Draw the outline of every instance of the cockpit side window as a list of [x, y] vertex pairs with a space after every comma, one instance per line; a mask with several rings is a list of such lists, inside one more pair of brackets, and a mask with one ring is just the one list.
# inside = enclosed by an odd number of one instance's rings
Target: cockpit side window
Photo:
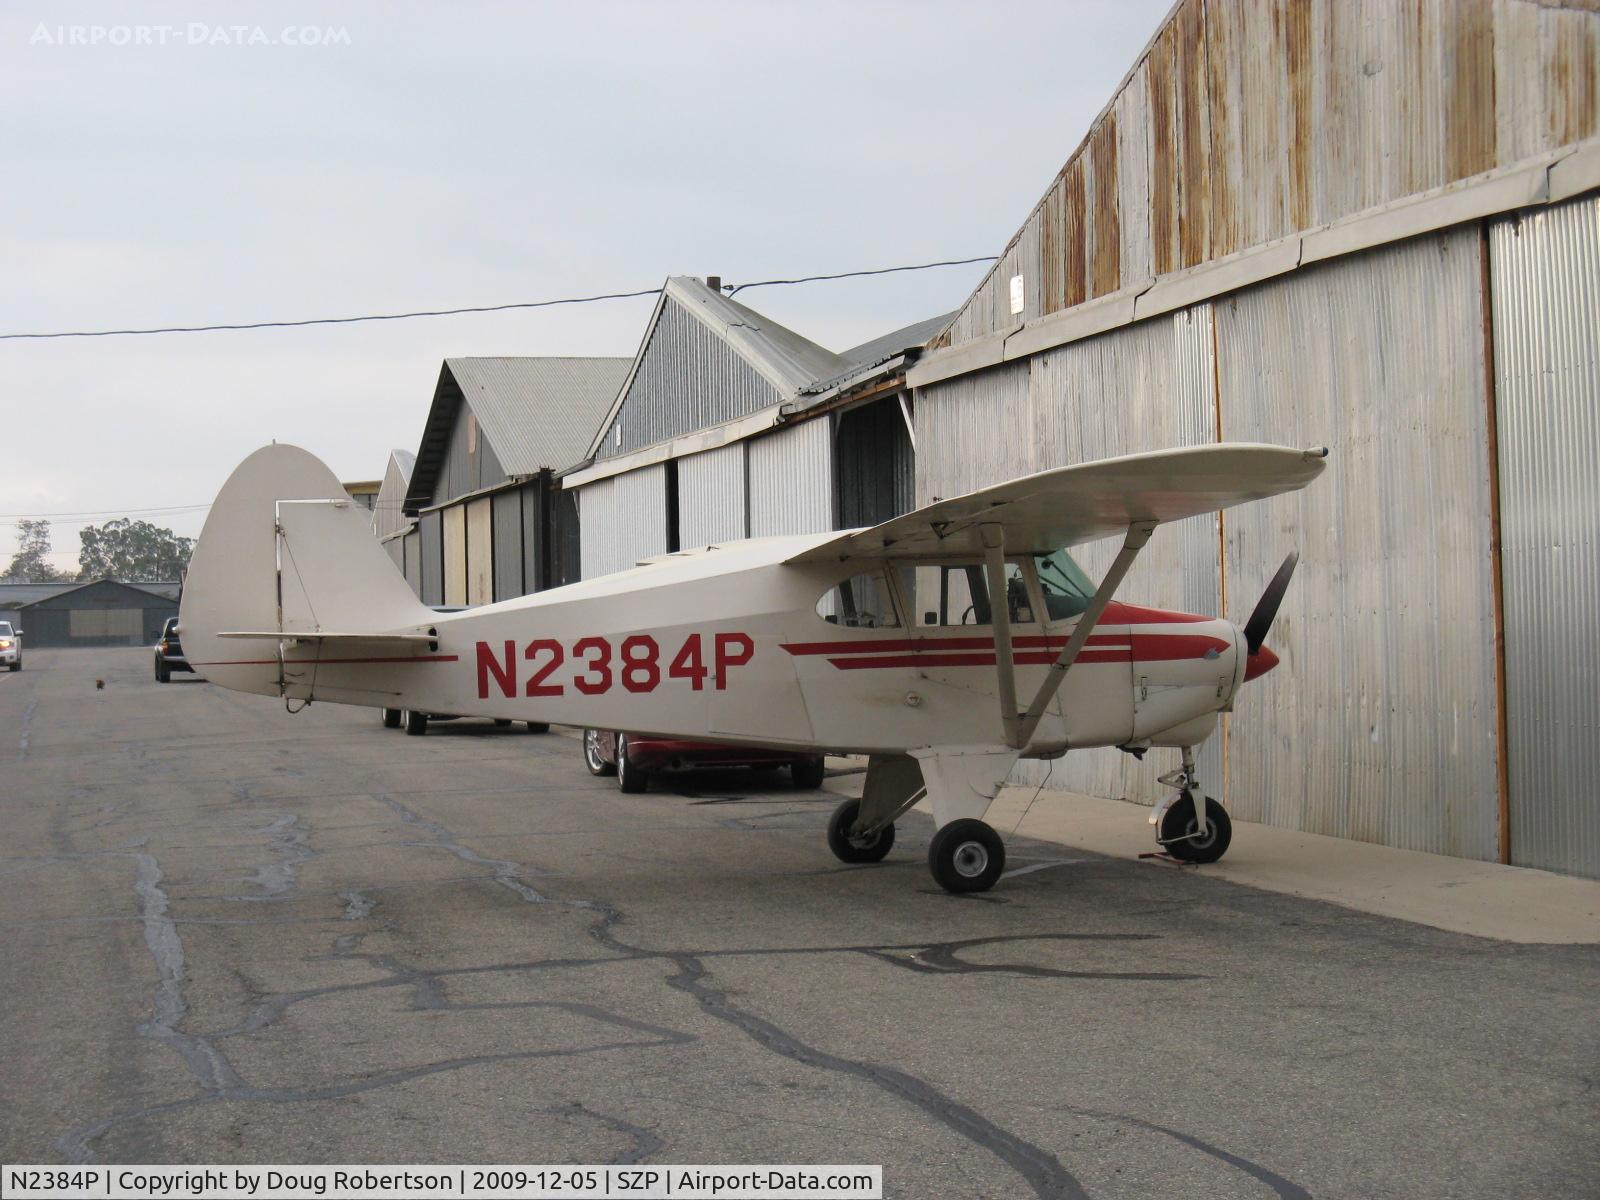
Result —
[[819, 616], [830, 623], [851, 628], [899, 628], [900, 623], [886, 578], [880, 570], [856, 574], [832, 587], [819, 599], [816, 609]]
[[[991, 600], [985, 568], [981, 563], [920, 565], [914, 569], [914, 587], [916, 622], [919, 627], [941, 627], [967, 625], [988, 626], [993, 624]], [[1007, 562], [1005, 566], [1007, 603], [1011, 621], [1015, 624], [1030, 624], [1036, 620], [1020, 563]]]
[[1086, 609], [1096, 590], [1095, 585], [1064, 548], [1045, 555], [1036, 555], [1034, 560], [1040, 587], [1050, 620], [1056, 621], [1080, 616]]

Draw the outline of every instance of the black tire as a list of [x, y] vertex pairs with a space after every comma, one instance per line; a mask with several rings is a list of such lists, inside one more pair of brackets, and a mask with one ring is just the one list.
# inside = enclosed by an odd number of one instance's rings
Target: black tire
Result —
[[1005, 853], [1003, 842], [997, 832], [980, 819], [962, 818], [948, 823], [935, 833], [928, 852], [930, 870], [936, 882], [947, 891], [954, 893], [984, 892], [993, 887], [1004, 871]]
[[605, 759], [601, 751], [600, 744], [601, 730], [586, 728], [583, 734], [583, 746], [585, 763], [591, 775], [602, 777], [612, 776], [617, 773], [616, 763]]
[[827, 827], [827, 840], [829, 848], [840, 861], [853, 864], [880, 862], [892, 848], [895, 838], [895, 826], [891, 823], [867, 840], [853, 839], [848, 835], [849, 828], [856, 820], [860, 810], [860, 800], [847, 799], [834, 810]]
[[402, 710], [391, 708], [383, 708], [381, 712], [382, 716], [382, 726], [389, 729], [400, 728], [402, 717]]
[[158, 661], [155, 670], [156, 680], [160, 683], [164, 684], [170, 682], [170, 669], [163, 663]]
[[10, 672], [15, 672], [20, 671], [22, 668], [21, 660], [19, 659], [7, 665]]
[[511, 719], [503, 719], [497, 718], [492, 720], [495, 727], [504, 728], [510, 727], [513, 723]]
[[1210, 797], [1205, 797], [1207, 825], [1207, 837], [1199, 842], [1186, 837], [1198, 827], [1192, 793], [1186, 794], [1170, 806], [1163, 815], [1158, 830], [1158, 839], [1167, 854], [1182, 861], [1205, 864], [1217, 862], [1225, 853], [1231, 842], [1231, 821], [1222, 805]]
[[402, 710], [402, 722], [405, 732], [412, 736], [421, 736], [427, 734], [428, 722], [428, 714], [412, 710]]
[[632, 763], [628, 753], [627, 734], [618, 734], [616, 746], [616, 772], [619, 789], [625, 793], [635, 794], [645, 792], [648, 787], [649, 777], [648, 772]]
[[530, 721], [526, 723], [526, 731], [530, 734], [547, 734], [550, 729], [550, 724], [545, 722], [540, 722]]
[[796, 790], [816, 790], [822, 787], [825, 771], [825, 764], [823, 756], [811, 756], [806, 758], [794, 760], [790, 765], [792, 780]]

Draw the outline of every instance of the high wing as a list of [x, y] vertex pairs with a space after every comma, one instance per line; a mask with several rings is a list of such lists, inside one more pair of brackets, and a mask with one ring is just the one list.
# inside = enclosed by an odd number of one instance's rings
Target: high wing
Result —
[[1303, 488], [1324, 469], [1325, 448], [1300, 450], [1274, 445], [1237, 443], [1184, 448], [1126, 456], [1044, 471], [922, 508], [869, 529], [848, 532], [787, 559], [792, 563], [835, 561], [859, 557], [984, 556], [980, 525], [1001, 525], [1008, 554], [1042, 553], [1127, 532], [1136, 523], [1174, 521]]

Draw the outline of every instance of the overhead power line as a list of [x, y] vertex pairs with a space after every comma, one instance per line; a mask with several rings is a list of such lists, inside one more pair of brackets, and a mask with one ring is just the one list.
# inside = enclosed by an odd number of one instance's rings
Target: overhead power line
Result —
[[869, 276], [874, 276], [944, 267], [964, 265], [995, 261], [998, 256], [991, 255], [957, 260], [949, 260], [912, 265], [809, 276], [793, 279], [759, 281], [734, 285], [724, 285], [722, 289], [731, 295], [747, 288], [797, 284]]
[[[545, 300], [390, 313], [250, 322], [116, 329], [0, 333], [0, 340], [39, 340], [163, 335], [169, 334], [262, 330], [403, 320], [577, 305], [658, 295], [662, 289], [658, 287]], [[729, 295], [748, 288], [798, 284], [923, 270], [993, 261], [996, 256], [981, 256], [973, 258], [809, 276], [800, 278], [757, 281], [722, 286]]]

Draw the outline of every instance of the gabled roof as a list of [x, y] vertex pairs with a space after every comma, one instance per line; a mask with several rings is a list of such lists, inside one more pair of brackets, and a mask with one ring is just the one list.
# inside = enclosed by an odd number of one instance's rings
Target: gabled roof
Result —
[[411, 450], [397, 448], [390, 451], [379, 490], [373, 504], [372, 521], [375, 534], [381, 539], [410, 525], [410, 521], [404, 517], [402, 511], [417, 457]]
[[0, 583], [0, 610], [16, 609], [104, 583], [111, 583], [121, 587], [148, 593], [163, 600], [177, 601], [181, 584], [170, 582], [132, 583], [108, 578], [85, 581], [42, 583]]
[[428, 505], [460, 406], [465, 403], [477, 418], [478, 426], [508, 477], [533, 475], [543, 470], [561, 470], [581, 460], [603, 412], [629, 370], [630, 360], [621, 358], [462, 357], [444, 360], [406, 495], [407, 508]]
[[608, 429], [623, 407], [667, 304], [675, 304], [695, 317], [787, 399], [820, 380], [834, 377], [851, 367], [850, 361], [709, 287], [693, 276], [670, 277], [666, 282], [626, 376], [604, 418], [592, 429], [585, 457], [595, 456]]

